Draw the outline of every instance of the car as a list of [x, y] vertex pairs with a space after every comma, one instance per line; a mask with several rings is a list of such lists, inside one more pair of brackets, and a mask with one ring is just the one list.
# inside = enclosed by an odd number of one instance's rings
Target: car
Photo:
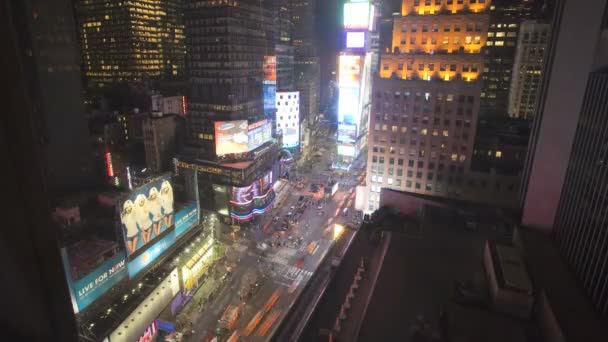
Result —
[[266, 243], [262, 242], [263, 243], [259, 243], [255, 246], [261, 251], [264, 251], [268, 249], [268, 245]]
[[290, 211], [293, 211], [295, 208], [295, 206], [291, 206], [290, 209]]
[[324, 207], [321, 205], [320, 205], [316, 208], [319, 210], [320, 210]]
[[292, 211], [289, 211], [287, 214], [288, 218], [289, 217], [293, 214]]

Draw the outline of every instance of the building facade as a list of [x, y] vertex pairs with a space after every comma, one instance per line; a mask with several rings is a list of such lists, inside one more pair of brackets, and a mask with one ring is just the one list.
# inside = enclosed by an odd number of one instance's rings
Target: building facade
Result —
[[534, 21], [525, 21], [521, 24], [518, 41], [512, 77], [508, 111], [510, 117], [515, 118], [532, 119], [536, 108], [536, 102], [542, 76], [542, 69], [544, 61], [544, 54], [549, 40], [550, 28], [550, 24]]
[[185, 40], [182, 3], [178, 0], [140, 0], [119, 2], [103, 0], [79, 0], [76, 7], [85, 78], [89, 89], [104, 87], [119, 83], [129, 83], [155, 79], [167, 79], [184, 77]]
[[506, 192], [504, 198], [513, 196], [516, 181], [503, 179], [496, 185], [498, 177], [494, 173], [485, 175], [470, 171], [483, 85], [484, 57], [482, 50], [486, 43], [490, 22], [488, 13], [490, 2], [466, 1], [421, 1], [403, 0], [401, 15], [394, 17], [393, 35], [391, 53], [381, 55], [379, 75], [374, 80], [368, 140], [367, 186], [368, 196], [366, 211], [372, 211], [378, 208], [380, 201], [380, 189], [387, 188], [442, 197], [485, 201], [490, 193], [497, 190]]
[[173, 170], [173, 157], [177, 155], [177, 133], [180, 118], [174, 115], [162, 115], [158, 117], [150, 116], [143, 121], [143, 129], [146, 164], [147, 168], [152, 172], [159, 173]]
[[[270, 56], [274, 57], [276, 36], [276, 2], [272, 0], [262, 1], [255, 0], [235, 1], [193, 1], [186, 1], [187, 65], [190, 75], [191, 90], [187, 105], [185, 145], [179, 158], [182, 167], [196, 170], [199, 178], [199, 190], [201, 197], [209, 200], [200, 203], [208, 209], [238, 220], [248, 220], [252, 218], [252, 206], [238, 206], [243, 190], [268, 174], [277, 161], [279, 151], [273, 139], [268, 132], [264, 111], [263, 82], [265, 78], [264, 61]], [[276, 81], [276, 69], [271, 71], [272, 77]], [[258, 213], [263, 213], [262, 208], [255, 208]], [[231, 200], [238, 204], [229, 205]], [[271, 195], [265, 198], [272, 201]]]
[[480, 117], [506, 116], [507, 112], [512, 73], [520, 25], [523, 20], [534, 18], [539, 1], [521, 0], [492, 0], [489, 8], [490, 20], [484, 52], [485, 56], [485, 69], [482, 77], [483, 83], [482, 99], [480, 113]]

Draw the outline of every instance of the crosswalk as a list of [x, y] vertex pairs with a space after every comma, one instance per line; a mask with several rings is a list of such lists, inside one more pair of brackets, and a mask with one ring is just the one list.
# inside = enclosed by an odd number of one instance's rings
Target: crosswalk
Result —
[[282, 269], [278, 271], [278, 274], [284, 278], [288, 280], [292, 281], [296, 279], [300, 276], [304, 277], [308, 277], [312, 276], [313, 272], [295, 266], [289, 265], [284, 265], [286, 266]]

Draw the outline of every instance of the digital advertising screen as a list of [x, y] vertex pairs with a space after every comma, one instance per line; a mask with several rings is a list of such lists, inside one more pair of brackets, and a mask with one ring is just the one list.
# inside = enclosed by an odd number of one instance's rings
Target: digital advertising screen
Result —
[[282, 132], [282, 147], [287, 148], [295, 147], [299, 145], [300, 132], [299, 109], [299, 92], [281, 92], [277, 93], [276, 104], [277, 111], [276, 114], [276, 125], [277, 132]]
[[239, 120], [235, 121], [218, 121], [214, 123], [215, 127], [216, 154], [219, 156], [228, 154], [248, 152], [248, 122], [245, 120]]
[[365, 1], [363, 2], [353, 2], [345, 3], [344, 8], [344, 28], [348, 30], [355, 29], [369, 29], [370, 11], [370, 6], [369, 2]]
[[272, 124], [266, 120], [260, 122], [249, 126], [248, 137], [249, 142], [248, 145], [249, 151], [253, 150], [272, 139]]
[[276, 67], [277, 65], [276, 56], [264, 56], [263, 68], [264, 72], [264, 82], [267, 83], [275, 83], [276, 85], [277, 73]]
[[178, 237], [187, 231], [198, 223], [200, 219], [200, 214], [198, 202], [194, 201], [191, 202], [176, 213], [174, 221], [175, 221], [175, 237]]
[[269, 171], [261, 177], [257, 179], [248, 186], [242, 187], [232, 187], [229, 200], [230, 214], [234, 219], [241, 220], [249, 220], [256, 214], [262, 214], [269, 208], [275, 196], [272, 186], [272, 171]]
[[360, 82], [361, 70], [361, 56], [357, 55], [339, 55], [339, 87], [359, 87]]
[[338, 145], [338, 154], [343, 156], [354, 157], [355, 155], [355, 148], [354, 146], [346, 145]]
[[357, 139], [357, 127], [356, 125], [348, 124], [339, 124], [338, 127], [338, 136], [337, 140], [340, 142], [353, 143], [355, 143]]
[[338, 122], [343, 123], [355, 125], [358, 121], [359, 113], [359, 88], [339, 88], [338, 111]]
[[366, 37], [366, 33], [364, 32], [357, 32], [347, 31], [346, 34], [346, 48], [351, 48], [356, 49], [361, 48], [365, 48]]
[[156, 241], [150, 246], [142, 253], [133, 259], [128, 262], [128, 272], [130, 277], [133, 278], [140, 272], [148, 266], [160, 256], [175, 243], [175, 231], [172, 231], [160, 239]]
[[122, 250], [79, 279], [73, 279], [71, 273], [71, 269], [66, 249], [62, 249], [61, 252], [68, 283], [71, 293], [73, 308], [75, 313], [81, 312], [98, 298], [127, 276], [127, 266], [126, 255]]
[[264, 100], [263, 98], [264, 108], [264, 112], [266, 116], [270, 115], [275, 111], [276, 107], [276, 84], [269, 84], [265, 83], [264, 85], [263, 83], [263, 92]]
[[173, 189], [169, 175], [164, 175], [132, 191], [119, 202], [118, 210], [122, 231], [126, 246], [128, 256], [149, 244], [157, 239], [167, 230], [173, 229], [174, 205], [174, 198]]

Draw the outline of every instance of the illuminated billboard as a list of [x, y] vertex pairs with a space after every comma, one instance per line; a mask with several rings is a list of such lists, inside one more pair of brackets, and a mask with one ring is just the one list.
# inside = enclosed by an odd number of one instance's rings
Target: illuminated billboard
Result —
[[339, 87], [359, 87], [361, 72], [361, 56], [357, 55], [339, 55], [339, 78], [338, 82]]
[[242, 187], [232, 187], [229, 200], [230, 216], [237, 220], [250, 220], [254, 215], [266, 212], [275, 198], [275, 194], [272, 185], [272, 171], [268, 171], [265, 175], [257, 179], [248, 186]]
[[346, 34], [346, 48], [351, 48], [355, 49], [360, 48], [365, 48], [365, 44], [366, 38], [365, 32], [355, 32], [347, 31]]
[[369, 2], [365, 1], [366, 2], [355, 2], [345, 3], [344, 8], [344, 28], [348, 30], [355, 29], [368, 29], [370, 21], [370, 6]]
[[264, 82], [267, 83], [275, 83], [276, 85], [277, 71], [276, 66], [277, 68], [276, 56], [264, 56], [263, 68], [264, 72]]
[[358, 121], [359, 113], [359, 88], [339, 88], [338, 111], [338, 122], [356, 125]]
[[299, 131], [300, 126], [299, 113], [299, 92], [295, 91], [296, 92], [277, 92], [276, 105], [277, 110], [276, 115], [276, 131], [282, 133], [282, 147], [287, 148], [291, 148], [299, 145], [300, 132]]
[[130, 277], [133, 278], [140, 272], [148, 266], [167, 250], [170, 247], [174, 244], [175, 240], [175, 231], [170, 231], [167, 235], [156, 241], [142, 253], [133, 259], [129, 261], [128, 266], [128, 272]]
[[276, 84], [270, 84], [264, 83], [263, 86], [263, 94], [264, 112], [266, 116], [268, 116], [272, 114], [275, 110], [276, 106]]
[[250, 151], [253, 150], [272, 139], [272, 128], [271, 124], [266, 120], [262, 120], [262, 121], [249, 125], [248, 138], [248, 148]]
[[346, 145], [338, 145], [338, 152], [336, 152], [340, 155], [350, 157], [354, 157], [355, 155], [355, 148], [354, 146]]
[[165, 231], [173, 228], [174, 204], [174, 198], [173, 189], [168, 174], [154, 180], [132, 191], [121, 200], [118, 209], [121, 225], [123, 235], [129, 256], [160, 237]]
[[119, 282], [126, 277], [127, 273], [126, 255], [122, 250], [79, 279], [73, 279], [71, 269], [71, 265], [67, 256], [67, 252], [64, 247], [61, 252], [67, 279], [70, 290], [74, 312], [79, 313]]
[[177, 238], [199, 222], [200, 218], [199, 206], [196, 200], [191, 202], [175, 214], [175, 237]]
[[215, 127], [215, 132], [216, 154], [220, 156], [228, 154], [248, 152], [248, 122], [245, 120], [238, 120], [236, 121], [218, 121], [214, 123]]
[[357, 127], [356, 125], [348, 124], [338, 124], [338, 137], [337, 139], [339, 142], [354, 143], [356, 142], [357, 134]]

